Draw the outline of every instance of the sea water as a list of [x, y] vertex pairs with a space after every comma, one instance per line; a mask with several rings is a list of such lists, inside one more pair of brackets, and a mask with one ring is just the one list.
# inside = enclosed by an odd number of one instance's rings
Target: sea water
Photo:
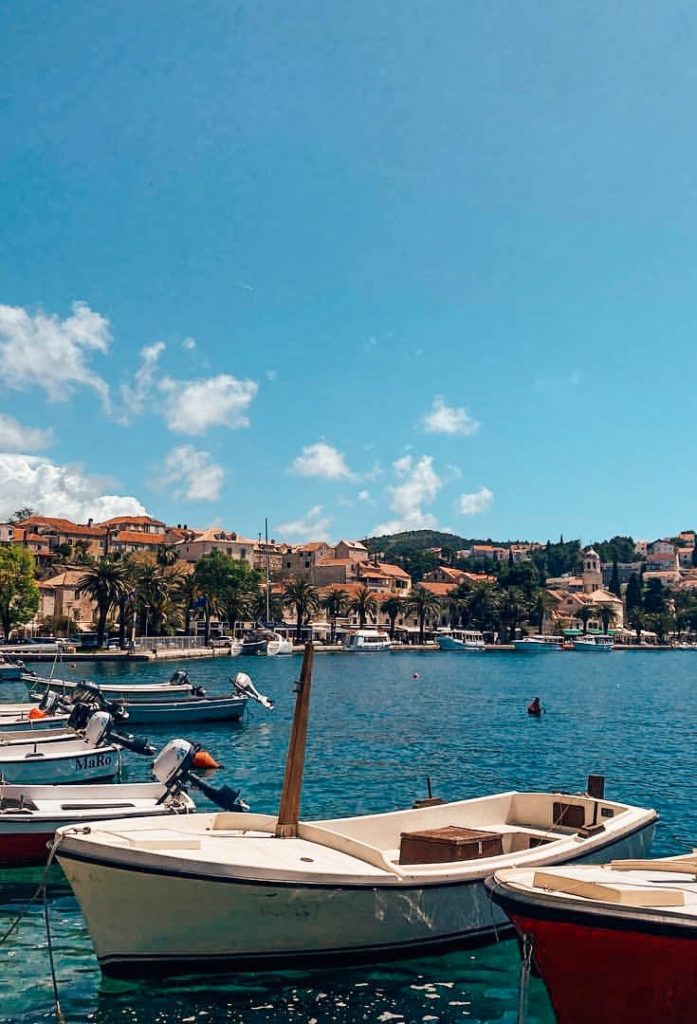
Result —
[[[556, 653], [537, 656], [507, 653], [407, 652], [358, 655], [321, 654], [316, 657], [302, 809], [305, 818], [380, 812], [407, 806], [425, 795], [428, 776], [435, 794], [449, 800], [515, 789], [582, 791], [589, 771], [606, 775], [608, 797], [659, 809], [661, 817], [653, 850], [659, 854], [679, 853], [697, 845], [694, 774], [694, 717], [697, 652]], [[206, 1024], [217, 1021], [331, 1024], [470, 1021], [512, 1024], [516, 1019], [519, 966], [517, 945], [511, 938], [485, 948], [401, 961], [329, 970], [239, 973], [126, 983], [101, 978], [81, 912], [58, 868], [53, 868], [48, 889], [51, 931], [62, 1009], [68, 1024]], [[258, 657], [166, 663], [106, 663], [88, 667], [96, 681], [159, 681], [181, 666], [212, 693], [226, 692], [230, 675], [243, 669], [276, 703], [272, 712], [255, 705], [244, 722], [196, 726], [189, 734], [225, 765], [215, 778], [238, 787], [254, 811], [273, 812], [277, 809], [300, 659]], [[29, 904], [41, 872], [30, 870], [0, 873], [0, 933], [26, 908], [18, 929], [0, 949], [0, 1022], [34, 1022], [54, 1019], [42, 904]], [[552, 1024], [553, 1016], [541, 981], [531, 980], [527, 1024]], [[150, 760], [126, 755], [126, 780], [147, 779]], [[538, 695], [547, 711], [539, 720], [527, 715], [525, 706]], [[2, 684], [2, 700], [20, 700], [24, 690], [17, 684]], [[172, 731], [149, 727], [148, 734], [156, 747], [166, 743]], [[76, 679], [87, 674], [83, 665], [64, 674]]]

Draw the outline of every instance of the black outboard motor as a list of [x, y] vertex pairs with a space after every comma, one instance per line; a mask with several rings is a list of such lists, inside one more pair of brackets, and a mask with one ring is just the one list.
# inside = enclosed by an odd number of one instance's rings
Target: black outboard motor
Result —
[[240, 793], [226, 785], [216, 787], [192, 774], [193, 760], [195, 755], [201, 748], [199, 744], [195, 744], [183, 739], [173, 739], [164, 747], [153, 764], [153, 774], [165, 786], [166, 792], [157, 803], [163, 803], [168, 795], [182, 789], [187, 785], [199, 790], [222, 810], [238, 813], [248, 811], [248, 807], [240, 797]]
[[97, 746], [103, 743], [112, 742], [139, 755], [152, 756], [155, 752], [155, 748], [149, 744], [148, 740], [130, 735], [125, 736], [114, 731], [112, 716], [106, 711], [101, 710], [95, 712], [92, 708], [92, 712], [84, 729], [84, 738], [93, 745]]

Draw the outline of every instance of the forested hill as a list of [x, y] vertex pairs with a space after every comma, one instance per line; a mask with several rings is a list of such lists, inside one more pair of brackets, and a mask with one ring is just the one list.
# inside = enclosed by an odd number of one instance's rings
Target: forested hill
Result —
[[430, 548], [444, 548], [453, 552], [460, 549], [470, 548], [473, 543], [492, 543], [492, 541], [480, 541], [464, 538], [451, 533], [446, 533], [433, 530], [419, 530], [417, 531], [408, 531], [395, 534], [368, 538], [365, 543], [371, 553], [380, 552], [387, 554], [398, 554], [405, 551], [419, 550], [424, 551]]

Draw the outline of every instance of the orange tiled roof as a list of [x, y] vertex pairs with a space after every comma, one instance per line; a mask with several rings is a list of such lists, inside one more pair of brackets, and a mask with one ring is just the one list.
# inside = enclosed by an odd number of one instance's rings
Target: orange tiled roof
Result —
[[139, 544], [145, 546], [158, 546], [165, 543], [166, 534], [162, 533], [155, 534], [136, 531], [120, 530], [116, 535], [115, 540], [120, 543], [126, 543]]
[[452, 593], [456, 588], [456, 584], [452, 583], [422, 581], [416, 585], [419, 586], [438, 597], [445, 597]]
[[120, 524], [133, 524], [154, 525], [164, 527], [166, 524], [162, 521], [153, 518], [149, 516], [122, 516], [111, 518], [100, 523], [101, 526], [117, 526]]
[[106, 528], [99, 526], [89, 526], [80, 524], [76, 524], [69, 520], [55, 517], [49, 517], [33, 516], [23, 521], [22, 526], [33, 526], [37, 527], [44, 526], [53, 528], [58, 532], [69, 536], [74, 535], [89, 536], [101, 538], [105, 536]]

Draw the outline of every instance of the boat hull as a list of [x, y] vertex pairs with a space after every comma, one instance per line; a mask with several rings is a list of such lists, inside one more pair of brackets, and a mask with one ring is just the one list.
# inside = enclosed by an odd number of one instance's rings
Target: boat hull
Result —
[[193, 698], [166, 705], [161, 702], [152, 704], [138, 703], [126, 705], [129, 726], [142, 724], [165, 725], [172, 723], [182, 723], [193, 724], [206, 721], [239, 721], [243, 716], [248, 702], [246, 697], [221, 698], [201, 699]]
[[612, 652], [614, 648], [612, 644], [597, 644], [590, 642], [584, 642], [574, 641], [573, 648], [576, 651], [584, 653], [608, 653]]
[[553, 653], [562, 651], [562, 644], [515, 641], [513, 643], [515, 653], [522, 653], [534, 655], [539, 655]]
[[497, 887], [496, 898], [506, 909], [520, 935], [531, 938], [534, 961], [545, 982], [558, 1024], [608, 1024], [629, 1020], [634, 1024], [655, 1024], [661, 1020], [675, 1024], [690, 1024], [695, 1020], [697, 1001], [697, 928], [688, 919], [682, 923], [666, 922], [665, 917], [640, 924], [629, 914], [574, 914], [568, 906], [556, 913], [540, 904], [536, 906]]
[[[512, 929], [504, 912], [490, 901], [483, 878], [439, 884], [377, 884], [331, 885], [275, 882], [230, 876], [211, 877], [198, 872], [195, 859], [175, 871], [104, 859], [96, 855], [85, 856], [68, 844], [57, 856], [85, 914], [102, 971], [115, 977], [211, 970], [227, 967], [250, 968], [336, 962], [364, 962], [489, 941]], [[588, 858], [597, 862], [611, 855], [638, 856], [646, 851], [654, 830], [653, 822], [601, 848]]]
[[462, 641], [452, 637], [438, 637], [437, 642], [440, 650], [447, 651], [455, 651], [469, 653], [483, 653], [487, 650], [483, 643], [479, 644], [472, 642]]
[[74, 784], [112, 778], [119, 773], [121, 764], [120, 752], [115, 747], [105, 747], [78, 753], [54, 756], [46, 755], [35, 757], [11, 759], [0, 759], [0, 779], [9, 784], [30, 785]]

